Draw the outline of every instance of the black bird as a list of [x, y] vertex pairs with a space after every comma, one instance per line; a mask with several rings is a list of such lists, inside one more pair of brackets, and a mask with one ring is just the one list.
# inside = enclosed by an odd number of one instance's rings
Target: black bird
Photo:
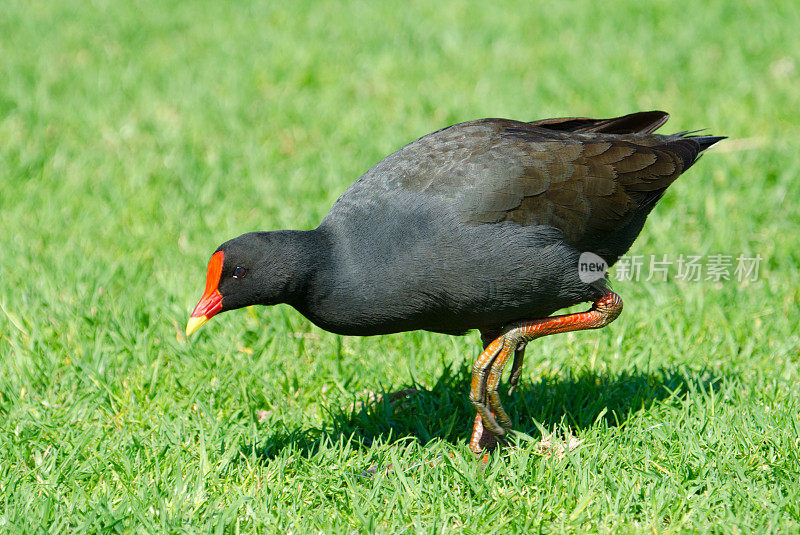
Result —
[[[646, 217], [671, 183], [696, 161], [701, 152], [724, 138], [685, 133], [659, 135], [652, 133], [669, 119], [665, 112], [649, 111], [610, 119], [562, 118], [525, 122], [503, 119], [481, 119], [453, 125], [420, 138], [381, 160], [348, 188], [316, 229], [307, 231], [250, 232], [222, 244], [209, 261], [205, 292], [186, 325], [189, 336], [216, 313], [252, 305], [289, 304], [321, 328], [344, 335], [374, 335], [416, 330], [459, 335], [476, 328], [481, 332], [484, 350], [474, 364], [470, 398], [477, 411], [470, 446], [475, 453], [491, 447], [510, 430], [511, 421], [502, 408], [497, 391], [504, 365], [514, 355], [510, 382], [513, 388], [519, 378], [526, 343], [535, 338], [559, 332], [603, 327], [620, 315], [623, 301], [606, 287], [606, 278], [585, 282], [578, 271], [581, 253], [594, 253], [610, 266], [627, 251], [643, 227]], [[583, 302], [594, 303], [588, 312], [550, 317], [555, 311]]]

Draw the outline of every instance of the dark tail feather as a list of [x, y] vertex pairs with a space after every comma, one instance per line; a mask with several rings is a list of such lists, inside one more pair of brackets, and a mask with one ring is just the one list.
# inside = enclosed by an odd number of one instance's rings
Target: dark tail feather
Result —
[[704, 151], [718, 142], [722, 140], [727, 139], [727, 136], [688, 136], [688, 138], [693, 140], [700, 145], [700, 152]]

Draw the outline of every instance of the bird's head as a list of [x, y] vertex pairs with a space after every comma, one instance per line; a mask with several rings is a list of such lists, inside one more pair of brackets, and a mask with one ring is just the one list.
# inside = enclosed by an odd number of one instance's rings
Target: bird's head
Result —
[[285, 292], [286, 264], [281, 257], [281, 248], [276, 246], [273, 232], [252, 232], [238, 237], [222, 244], [211, 257], [208, 264], [205, 289], [200, 300], [189, 318], [186, 329], [187, 337], [195, 332], [212, 317], [221, 312], [258, 304], [274, 304], [282, 301]]

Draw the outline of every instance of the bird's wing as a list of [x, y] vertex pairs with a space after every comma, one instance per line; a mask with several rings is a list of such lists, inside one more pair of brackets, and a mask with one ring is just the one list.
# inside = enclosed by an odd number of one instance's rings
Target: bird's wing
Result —
[[[511, 221], [521, 225], [548, 225], [560, 229], [568, 241], [576, 245], [593, 244], [626, 225], [640, 208], [652, 205], [672, 182], [693, 163], [705, 146], [695, 138], [676, 135], [637, 134], [577, 133], [565, 127], [570, 119], [559, 120], [562, 129], [502, 119], [484, 119], [452, 126], [419, 139], [380, 162], [367, 175], [381, 176], [385, 187], [404, 189], [441, 197], [459, 212], [466, 223], [475, 224]], [[581, 119], [583, 128], [614, 128], [609, 121]], [[646, 132], [666, 118], [662, 115], [640, 123]]]
[[533, 121], [527, 124], [557, 131], [583, 133], [631, 134], [636, 133], [646, 134], [653, 133], [667, 122], [669, 115], [662, 111], [645, 111], [608, 119], [594, 119], [582, 117], [576, 117], [556, 118]]

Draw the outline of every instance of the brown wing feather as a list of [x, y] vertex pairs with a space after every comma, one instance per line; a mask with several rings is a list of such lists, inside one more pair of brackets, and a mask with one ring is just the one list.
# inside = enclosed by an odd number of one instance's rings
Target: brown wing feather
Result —
[[468, 225], [511, 221], [523, 225], [551, 225], [561, 230], [568, 241], [587, 250], [608, 239], [615, 245], [608, 251], [624, 250], [635, 237], [649, 211], [668, 186], [694, 162], [700, 152], [722, 138], [708, 136], [659, 135], [651, 133], [669, 117], [664, 112], [642, 112], [612, 119], [562, 118], [528, 123], [504, 119], [483, 119], [451, 126], [418, 139], [378, 163], [344, 193], [329, 217], [347, 208], [365, 210], [365, 200], [374, 198], [375, 181], [385, 188], [385, 196], [375, 200], [389, 199], [392, 192], [407, 190], [426, 194], [427, 198], [436, 198], [459, 213]]
[[620, 134], [643, 133], [652, 133], [665, 124], [670, 116], [666, 112], [658, 111], [649, 111], [645, 112], [638, 112], [619, 117], [607, 119], [594, 119], [582, 117], [576, 117], [556, 118], [533, 121], [527, 124], [557, 131], [583, 133], [597, 133]]
[[498, 185], [504, 192], [494, 191], [484, 203], [489, 209], [474, 220], [484, 222], [512, 221], [524, 225], [546, 224], [559, 228], [570, 242], [580, 246], [591, 246], [627, 224], [639, 210], [650, 208], [668, 186], [693, 163], [700, 150], [699, 144], [691, 139], [678, 136], [585, 134], [544, 141], [537, 129], [527, 132], [515, 126], [501, 129], [500, 135], [510, 135], [514, 151], [527, 150], [530, 159], [518, 176], [499, 181]]

